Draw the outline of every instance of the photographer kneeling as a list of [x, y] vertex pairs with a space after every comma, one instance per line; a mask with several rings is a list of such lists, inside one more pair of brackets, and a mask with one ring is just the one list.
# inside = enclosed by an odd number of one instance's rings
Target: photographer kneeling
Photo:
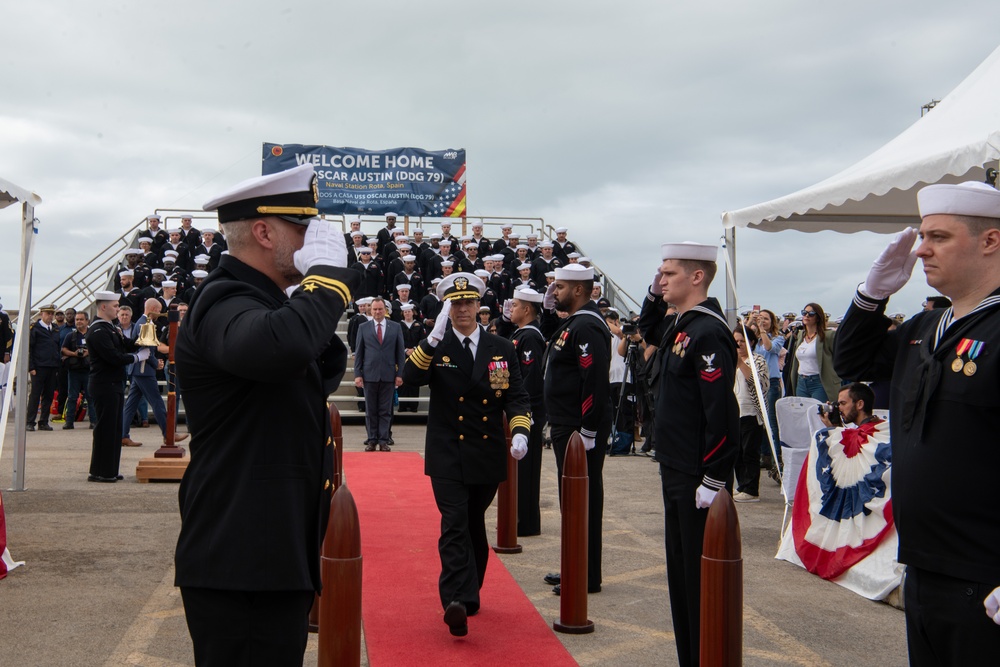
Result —
[[[873, 407], [875, 399], [873, 390], [866, 384], [856, 382], [849, 385], [842, 387], [839, 393], [836, 407], [843, 426], [851, 425], [858, 426], [871, 422], [876, 423], [883, 421], [872, 414]], [[821, 420], [829, 427], [842, 425], [833, 423], [828, 412], [821, 409]]]

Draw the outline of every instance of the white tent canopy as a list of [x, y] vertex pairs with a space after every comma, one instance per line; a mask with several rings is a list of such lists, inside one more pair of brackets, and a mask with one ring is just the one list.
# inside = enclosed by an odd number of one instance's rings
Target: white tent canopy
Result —
[[969, 180], [984, 181], [986, 167], [995, 167], [1000, 154], [1000, 51], [999, 47], [954, 90], [930, 111], [897, 137], [863, 160], [820, 183], [774, 200], [722, 214], [725, 228], [750, 227], [770, 232], [792, 229], [808, 232], [830, 230], [848, 233], [863, 231], [890, 233], [919, 224], [915, 193], [919, 188], [932, 183], [952, 183]]

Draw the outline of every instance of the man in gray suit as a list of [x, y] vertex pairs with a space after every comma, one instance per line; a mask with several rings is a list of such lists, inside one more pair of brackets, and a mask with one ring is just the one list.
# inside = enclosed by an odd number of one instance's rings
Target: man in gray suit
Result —
[[372, 319], [358, 327], [354, 363], [355, 386], [364, 388], [367, 437], [364, 451], [390, 451], [390, 430], [393, 408], [393, 391], [402, 384], [402, 371], [405, 359], [402, 330], [399, 324], [386, 318], [386, 304], [382, 298], [376, 298], [369, 305], [369, 314]]

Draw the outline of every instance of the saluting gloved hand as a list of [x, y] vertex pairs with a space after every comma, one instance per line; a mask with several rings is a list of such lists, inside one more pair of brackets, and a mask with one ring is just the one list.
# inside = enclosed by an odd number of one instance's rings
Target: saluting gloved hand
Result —
[[295, 252], [293, 256], [293, 261], [296, 268], [301, 274], [306, 275], [311, 267], [321, 265], [339, 267], [346, 267], [347, 252], [343, 233], [331, 223], [314, 217], [309, 223], [302, 248]]
[[1000, 625], [1000, 587], [994, 589], [984, 601], [984, 605], [988, 616], [992, 619], [994, 623]]
[[650, 289], [650, 293], [655, 296], [662, 296], [663, 292], [663, 288], [660, 284], [661, 274], [658, 269], [655, 274], [651, 283]]
[[919, 232], [914, 228], [907, 228], [895, 236], [872, 265], [862, 290], [862, 294], [877, 300], [885, 299], [898, 291], [906, 284], [910, 277], [917, 258], [915, 253], [912, 249]]
[[589, 451], [593, 449], [596, 445], [596, 438], [592, 437], [588, 437], [581, 434], [581, 439], [584, 445], [585, 451]]
[[451, 308], [451, 300], [444, 302], [441, 310], [435, 321], [435, 325], [427, 338], [429, 344], [434, 348], [442, 339], [446, 332], [449, 315]]
[[554, 310], [556, 306], [555, 303], [555, 281], [547, 287], [543, 300], [543, 307], [547, 310]]
[[511, 454], [515, 460], [522, 460], [528, 451], [528, 437], [522, 434], [514, 434], [512, 437], [512, 444], [510, 450]]
[[710, 507], [718, 492], [711, 489], [701, 484], [696, 490], [695, 500], [696, 508], [701, 509], [706, 509]]
[[503, 306], [502, 315], [504, 321], [510, 321], [513, 305], [513, 299], [508, 299], [503, 302]]
[[136, 361], [143, 361], [148, 359], [150, 355], [150, 348], [146, 347], [141, 348], [135, 353]]

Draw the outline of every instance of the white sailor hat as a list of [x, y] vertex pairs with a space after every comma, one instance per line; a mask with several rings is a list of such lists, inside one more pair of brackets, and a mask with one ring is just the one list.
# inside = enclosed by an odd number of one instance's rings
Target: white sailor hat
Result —
[[355, 230], [348, 234], [352, 237], [364, 237], [364, 233], [359, 230]]
[[441, 267], [450, 267], [454, 266], [454, 262], [447, 260], [440, 262]]
[[408, 283], [401, 283], [394, 286], [397, 291], [405, 289], [406, 290], [410, 290], [412, 286]]
[[423, 234], [424, 232], [424, 230], [423, 229], [418, 227], [419, 228], [415, 228], [413, 231], [414, 234]]
[[152, 244], [152, 238], [144, 236], [140, 236], [138, 239], [138, 244], [147, 243]]
[[464, 247], [467, 249], [474, 249], [478, 250], [478, 244], [474, 242], [467, 242]]
[[518, 271], [530, 270], [532, 265], [526, 262], [522, 262], [517, 268]]
[[404, 234], [401, 234], [397, 236], [396, 241], [405, 243], [409, 241], [410, 240], [408, 236]]
[[449, 245], [449, 247], [452, 243], [450, 239], [448, 238], [441, 238], [439, 245]]
[[404, 263], [413, 263], [417, 260], [416, 259], [415, 255], [408, 255], [401, 258]]
[[527, 239], [537, 239], [539, 238], [539, 234], [534, 232], [527, 234]]
[[443, 237], [440, 233], [433, 233], [429, 236], [431, 240], [440, 239]]
[[209, 275], [208, 272], [200, 269], [196, 269], [191, 272], [192, 277], [196, 279], [201, 279], [205, 278]]
[[228, 249], [226, 250], [224, 250], [219, 254], [224, 255], [229, 255], [230, 253]]
[[514, 291], [513, 297], [514, 299], [536, 303], [542, 303], [544, 296], [544, 294], [528, 287], [521, 287]]
[[359, 247], [357, 251], [358, 253], [359, 254], [370, 254], [372, 253], [372, 249], [371, 249], [366, 246], [360, 248]]
[[167, 230], [169, 236], [170, 235], [175, 234], [182, 235], [184, 231], [180, 228], [172, 228]]
[[161, 219], [161, 218], [159, 214], [152, 214], [147, 216], [146, 220], [149, 221], [156, 220], [158, 223]]
[[581, 256], [577, 259], [579, 263], [592, 263], [592, 259], [587, 256]]
[[137, 248], [130, 248], [124, 251], [123, 256], [126, 257], [132, 255], [141, 255], [143, 254], [141, 250]]
[[661, 259], [665, 261], [668, 260], [689, 260], [715, 262], [717, 258], [718, 247], [714, 245], [696, 243], [694, 242], [679, 242], [677, 243], [665, 243], [661, 245]]
[[501, 227], [501, 229], [511, 229], [513, 228], [512, 224], [506, 223], [508, 224], [503, 224]]
[[210, 263], [210, 256], [202, 254], [194, 257], [194, 262], [197, 264], [206, 264]]
[[119, 277], [130, 277], [134, 276], [134, 272], [131, 270], [126, 270], [128, 269], [124, 270], [123, 270], [118, 273]]
[[357, 304], [364, 305], [370, 304], [373, 300], [373, 297], [363, 297], [365, 298], [358, 299], [356, 302]]
[[555, 275], [555, 271], [549, 271], [544, 274], [545, 277], [550, 277], [554, 278], [556, 274]]
[[169, 257], [176, 258], [178, 255], [177, 251], [173, 250], [168, 250], [164, 252], [164, 258]]
[[404, 229], [402, 228], [394, 228], [391, 232], [394, 237], [397, 236], [404, 234]]
[[400, 310], [404, 312], [414, 310], [415, 306], [411, 303], [405, 303], [407, 304], [402, 304]]
[[986, 183], [969, 181], [957, 184], [935, 184], [924, 187], [917, 194], [919, 212], [921, 217], [937, 214], [944, 214], [994, 218], [1000, 218], [1000, 191]]
[[398, 217], [397, 213], [393, 212], [389, 212], [385, 214], [386, 219], [391, 218], [398, 218]]
[[440, 223], [442, 228], [446, 227], [446, 226], [450, 229], [452, 225], [452, 223], [448, 221], [444, 221]]
[[378, 237], [371, 237], [367, 239], [366, 243], [370, 245], [375, 244], [377, 245], [379, 242], [377, 238]]
[[164, 276], [168, 273], [164, 270], [159, 268], [155, 268], [150, 271], [154, 275], [162, 275]]
[[563, 226], [562, 227], [558, 227], [554, 230], [556, 234], [562, 233], [566, 233], [568, 232], [568, 228]]
[[220, 224], [264, 216], [276, 216], [294, 224], [308, 225], [308, 220], [317, 215], [318, 189], [316, 174], [312, 164], [305, 164], [281, 172], [247, 179], [205, 203], [203, 209], [207, 211], [217, 211]]
[[161, 286], [165, 288], [175, 288], [178, 286], [177, 285], [176, 281], [170, 280], [166, 280], [162, 282]]
[[217, 230], [213, 229], [205, 229], [201, 231], [201, 236], [210, 235], [214, 236], [217, 232]]
[[[119, 299], [118, 295], [115, 292], [103, 290], [95, 292], [94, 296], [95, 302], [109, 301], [113, 301], [117, 302]], [[46, 310], [46, 308], [44, 307], [39, 310]]]
[[356, 218], [352, 218], [349, 222], [350, 225], [356, 224], [360, 225], [362, 223], [362, 219], [359, 217], [354, 217]]
[[480, 299], [486, 289], [485, 283], [478, 277], [469, 273], [461, 272], [449, 276], [443, 279], [436, 289], [437, 294], [442, 300], [451, 301], [471, 299]]
[[498, 253], [488, 257], [494, 261], [498, 261], [502, 262], [506, 259], [504, 255], [501, 253]]
[[404, 243], [399, 245], [396, 247], [400, 250], [408, 250], [412, 249], [412, 246], [407, 243]]
[[489, 273], [489, 272], [483, 269], [478, 269], [474, 271], [475, 275], [480, 277], [483, 278], [488, 278], [490, 274]]
[[577, 259], [582, 256], [581, 253], [577, 252], [574, 251], [567, 254], [567, 258], [577, 258]]
[[431, 284], [434, 285], [438, 285], [442, 282], [442, 278], [435, 278], [431, 280]]
[[515, 248], [516, 251], [523, 250], [528, 251], [531, 249], [525, 244], [518, 244]]
[[487, 306], [482, 306], [478, 309], [480, 313], [486, 312], [484, 313], [490, 313], [491, 309]]
[[193, 216], [190, 214], [185, 213], [180, 215], [180, 219], [183, 220], [187, 219], [188, 220], [193, 220]]
[[538, 244], [540, 248], [553, 248], [554, 246], [553, 242], [548, 240], [542, 242]]
[[484, 224], [480, 221], [475, 221], [471, 223], [471, 227], [474, 228], [483, 228]]
[[472, 240], [472, 235], [467, 234], [459, 237], [459, 240], [463, 242], [467, 242]]
[[556, 268], [555, 273], [556, 280], [573, 281], [583, 281], [592, 280], [594, 276], [594, 272], [593, 268], [583, 266], [579, 264], [570, 264], [566, 266]]
[[513, 232], [508, 235], [508, 237], [514, 239], [519, 239], [521, 235], [517, 232]]

